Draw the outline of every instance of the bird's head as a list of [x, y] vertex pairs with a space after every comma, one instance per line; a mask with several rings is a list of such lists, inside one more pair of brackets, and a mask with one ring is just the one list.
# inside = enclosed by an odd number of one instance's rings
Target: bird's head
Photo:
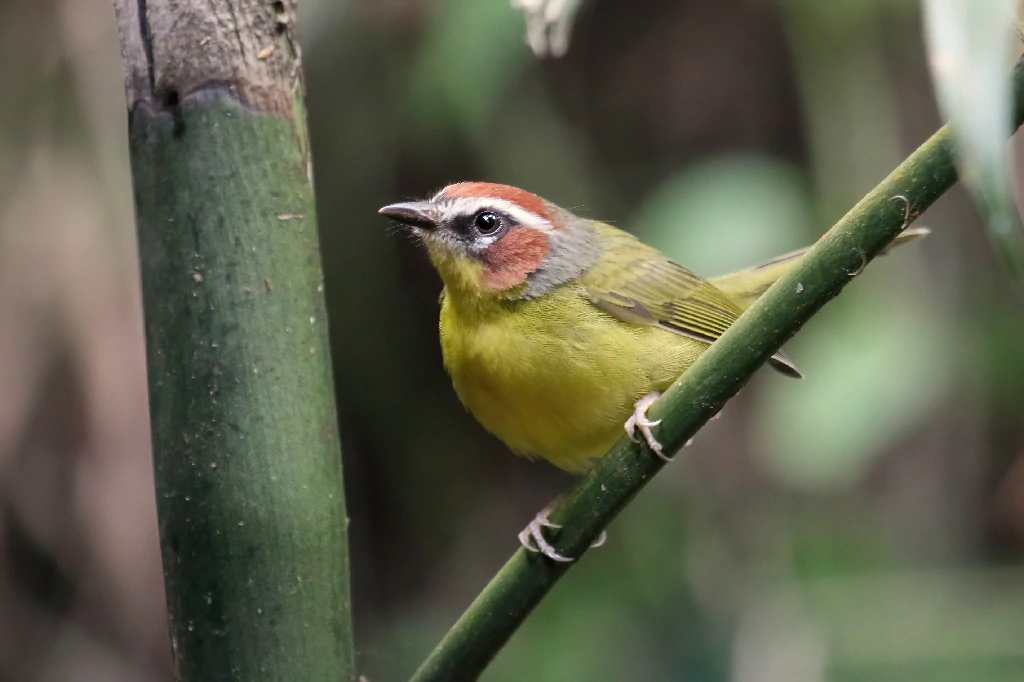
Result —
[[576, 277], [597, 259], [598, 249], [592, 224], [524, 190], [505, 185], [477, 182], [465, 182], [447, 186], [429, 200], [391, 204], [380, 209], [379, 213], [407, 225], [425, 244], [432, 262], [440, 274], [451, 296], [493, 296], [510, 299], [535, 297]]

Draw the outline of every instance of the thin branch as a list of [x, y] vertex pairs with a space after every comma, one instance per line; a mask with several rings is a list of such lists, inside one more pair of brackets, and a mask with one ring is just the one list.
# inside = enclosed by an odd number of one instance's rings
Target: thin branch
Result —
[[[948, 126], [940, 129], [821, 238], [804, 259], [774, 285], [687, 370], [652, 408], [649, 415], [664, 419], [656, 434], [667, 452], [678, 451], [748, 381], [752, 374], [823, 306], [836, 295], [911, 222], [957, 181], [951, 131]], [[415, 682], [475, 680], [547, 592], [574, 564], [556, 563], [519, 549], [473, 602], [411, 679]], [[552, 543], [562, 555], [578, 557], [665, 463], [624, 436], [580, 483], [570, 491], [550, 518], [563, 526]], [[1024, 68], [1019, 61], [1014, 73], [1016, 126], [1020, 126], [1024, 104]]]

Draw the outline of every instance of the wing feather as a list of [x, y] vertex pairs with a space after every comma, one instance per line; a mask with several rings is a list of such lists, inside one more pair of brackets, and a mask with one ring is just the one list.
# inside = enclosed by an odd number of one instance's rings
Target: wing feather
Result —
[[[741, 306], [709, 282], [629, 235], [609, 226], [600, 225], [599, 229], [608, 240], [610, 256], [601, 260], [580, 277], [593, 305], [625, 322], [655, 326], [709, 344], [719, 337], [742, 313]], [[781, 353], [773, 356], [769, 364], [786, 375], [800, 377], [798, 370]]]

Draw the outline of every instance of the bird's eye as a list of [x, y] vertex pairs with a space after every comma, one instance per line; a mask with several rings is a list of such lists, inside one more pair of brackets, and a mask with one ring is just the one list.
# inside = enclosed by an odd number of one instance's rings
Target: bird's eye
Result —
[[500, 225], [500, 220], [497, 215], [491, 212], [485, 211], [476, 215], [474, 219], [474, 227], [483, 235], [487, 235], [496, 231]]

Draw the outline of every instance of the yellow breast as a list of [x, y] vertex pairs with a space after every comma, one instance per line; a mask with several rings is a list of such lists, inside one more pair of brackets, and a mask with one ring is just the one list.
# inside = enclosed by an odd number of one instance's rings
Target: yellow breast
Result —
[[509, 301], [496, 299], [469, 304], [446, 297], [441, 309], [440, 332], [444, 361], [458, 396], [477, 420], [518, 454], [541, 457], [570, 472], [581, 473], [619, 438], [635, 401], [652, 390], [663, 390], [696, 359], [706, 346], [699, 342], [650, 326], [628, 324], [615, 319], [592, 306], [578, 286], [564, 285], [536, 299]]

